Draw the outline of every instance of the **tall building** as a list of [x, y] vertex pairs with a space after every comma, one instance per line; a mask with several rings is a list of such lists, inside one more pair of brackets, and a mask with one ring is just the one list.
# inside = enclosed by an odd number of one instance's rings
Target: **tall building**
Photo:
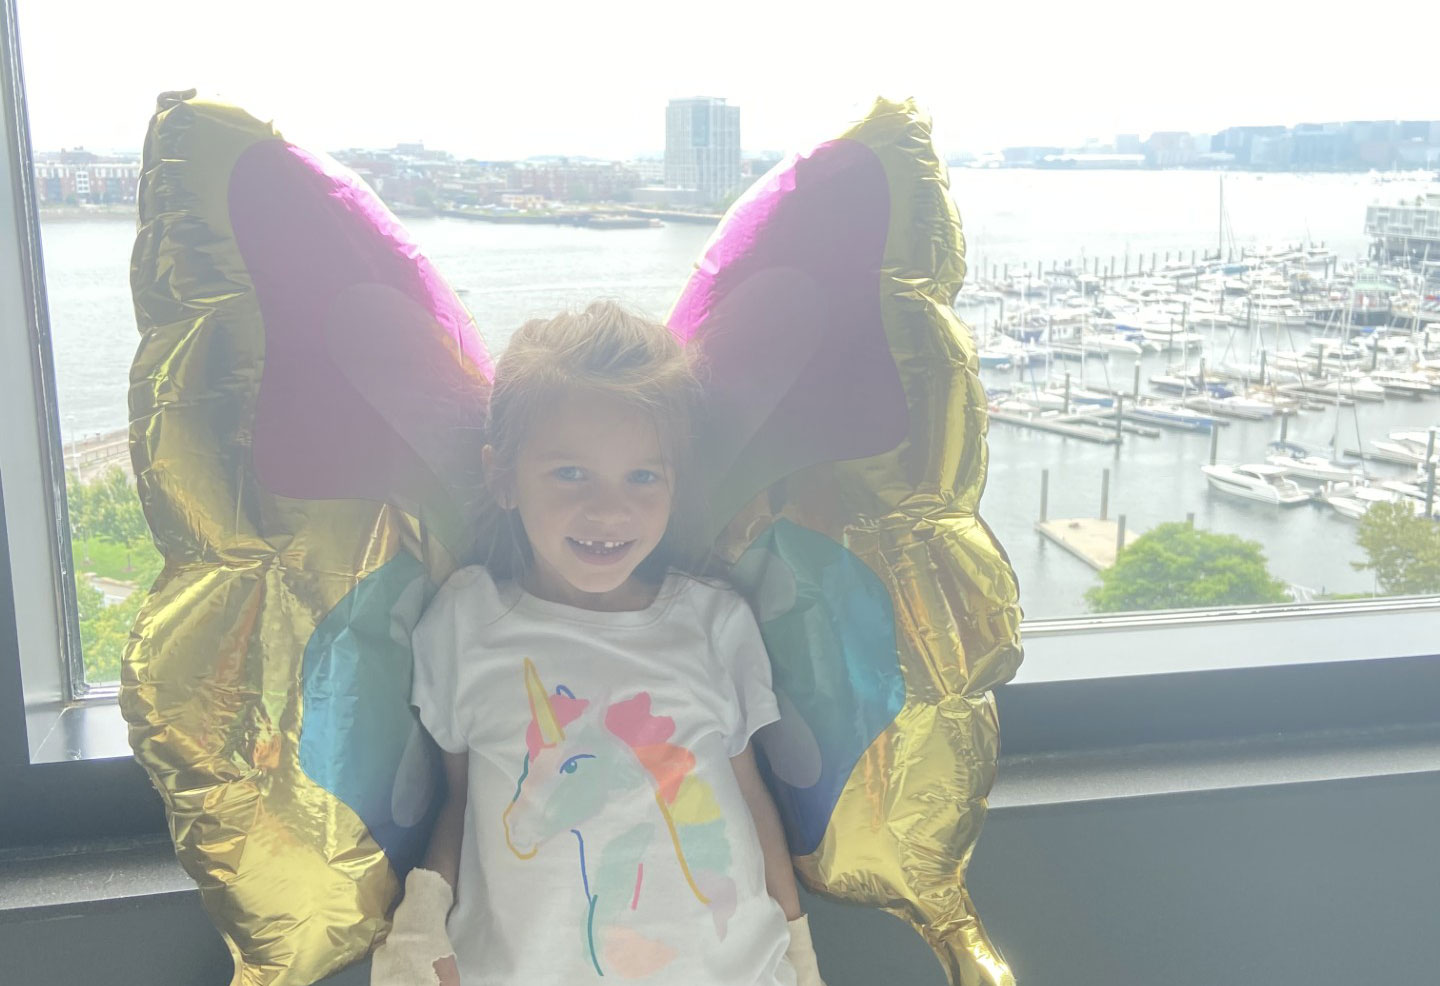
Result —
[[707, 205], [719, 202], [741, 183], [740, 107], [728, 106], [722, 98], [671, 99], [666, 112], [666, 149], [664, 167], [665, 184], [671, 187], [696, 189], [696, 200]]

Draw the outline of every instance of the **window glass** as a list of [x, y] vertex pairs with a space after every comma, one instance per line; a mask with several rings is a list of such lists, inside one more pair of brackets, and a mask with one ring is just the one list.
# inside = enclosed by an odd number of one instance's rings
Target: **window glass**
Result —
[[[877, 93], [918, 97], [931, 113], [967, 234], [969, 273], [956, 309], [973, 330], [991, 408], [989, 485], [980, 509], [1014, 560], [1028, 617], [1440, 591], [1440, 528], [1422, 519], [1429, 478], [1423, 463], [1440, 407], [1440, 122], [1426, 115], [1424, 61], [1402, 61], [1335, 87], [1293, 85], [1310, 63], [1285, 54], [1332, 49], [1334, 25], [1228, 1], [1211, 6], [1178, 37], [1137, 4], [1012, 6], [980, 11], [941, 2], [908, 5], [905, 19], [824, 17], [743, 1], [724, 19], [685, 24], [668, 4], [559, 4], [539, 23], [527, 10], [421, 1], [397, 8], [279, 3], [195, 5], [18, 2], [33, 144], [88, 681], [114, 681], [129, 619], [160, 563], [140, 521], [125, 443], [127, 370], [137, 341], [127, 279], [141, 141], [157, 92], [193, 84], [273, 120], [295, 141], [337, 154], [377, 188], [470, 307], [495, 349], [522, 320], [609, 294], [663, 317], [713, 228], [713, 215], [785, 153], [832, 135]], [[617, 219], [587, 226], [552, 223], [560, 211], [598, 208]], [[1411, 8], [1383, 0], [1369, 16], [1404, 24]]]

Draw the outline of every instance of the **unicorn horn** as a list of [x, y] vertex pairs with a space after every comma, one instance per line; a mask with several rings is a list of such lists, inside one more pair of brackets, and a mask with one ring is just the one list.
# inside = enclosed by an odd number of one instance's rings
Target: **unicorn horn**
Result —
[[543, 745], [547, 747], [553, 746], [564, 739], [564, 734], [551, 706], [547, 693], [531, 660], [526, 658], [524, 664], [525, 681], [533, 719], [539, 731]]

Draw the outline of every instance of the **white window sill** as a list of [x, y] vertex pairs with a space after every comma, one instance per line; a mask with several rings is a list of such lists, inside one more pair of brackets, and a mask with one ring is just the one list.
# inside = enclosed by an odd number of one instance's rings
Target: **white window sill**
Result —
[[1021, 626], [1026, 657], [1012, 685], [1107, 678], [1419, 656], [1440, 654], [1440, 595], [1203, 611], [1173, 611], [1035, 621]]

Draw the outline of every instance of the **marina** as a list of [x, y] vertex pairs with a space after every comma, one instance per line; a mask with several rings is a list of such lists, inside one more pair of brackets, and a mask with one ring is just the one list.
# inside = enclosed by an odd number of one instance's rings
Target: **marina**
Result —
[[[1331, 558], [1355, 559], [1354, 524], [1376, 503], [1406, 503], [1419, 516], [1437, 516], [1434, 474], [1436, 429], [1440, 427], [1440, 242], [1421, 239], [1440, 214], [1440, 193], [1429, 192], [1412, 206], [1366, 211], [1365, 231], [1375, 238], [1369, 251], [1345, 257], [1318, 241], [1234, 249], [1222, 236], [1212, 247], [1107, 257], [1088, 250], [1075, 257], [1029, 263], [983, 263], [957, 300], [957, 308], [973, 329], [991, 413], [992, 464], [1018, 445], [1046, 469], [1035, 532], [1092, 569], [1108, 566], [1141, 529], [1198, 513], [1205, 527], [1258, 541], [1297, 601], [1364, 588], [1351, 579], [1333, 587]], [[1130, 529], [1105, 515], [1047, 521], [1050, 475], [1081, 446], [1109, 448], [1102, 501], [1128, 500]], [[1065, 560], [1034, 567], [1047, 591]], [[1137, 463], [1168, 461], [1175, 474], [1163, 478]], [[1320, 561], [1303, 574], [1287, 560], [1306, 554]], [[1167, 511], [1156, 496], [1164, 488], [1178, 494]], [[1417, 233], [1398, 249], [1395, 229]], [[1094, 468], [1100, 457], [1088, 451], [1078, 454]], [[1136, 471], [1148, 473], [1136, 488], [1129, 481]], [[1134, 516], [1137, 492], [1144, 520]]]
[[[992, 404], [987, 482], [979, 510], [1015, 564], [1029, 619], [1084, 614], [1093, 563], [1035, 529], [1041, 517], [1040, 473], [1050, 472], [1048, 516], [1111, 524], [1093, 540], [1114, 550], [1118, 517], [1125, 516], [1127, 543], [1159, 524], [1192, 516], [1199, 529], [1242, 536], [1262, 545], [1271, 572], [1302, 598], [1371, 591], [1371, 573], [1357, 571], [1356, 521], [1324, 498], [1282, 507], [1213, 489], [1201, 466], [1265, 464], [1274, 442], [1285, 440], [1294, 461], [1315, 456], [1387, 495], [1385, 482], [1424, 489], [1417, 456], [1393, 436], [1423, 434], [1440, 422], [1433, 306], [1419, 260], [1404, 266], [1373, 258], [1363, 222], [1368, 203], [1379, 197], [1413, 199], [1433, 187], [1428, 177], [1408, 183], [1361, 176], [1226, 175], [1226, 203], [1237, 233], [1218, 258], [1214, 173], [1079, 174], [954, 170], [951, 180], [967, 226], [969, 273], [956, 308], [983, 354], [997, 346], [1005, 357], [979, 370]], [[406, 218], [406, 228], [464, 299], [494, 351], [526, 319], [609, 295], [663, 318], [709, 237], [710, 226], [676, 222], [596, 236], [581, 227]], [[62, 433], [88, 469], [99, 451], [123, 461], [126, 381], [136, 342], [127, 266], [134, 234], [123, 223], [70, 221], [43, 226]], [[1307, 313], [1305, 325], [1284, 325], [1279, 283]], [[1024, 306], [1026, 331], [1015, 336], [1001, 330]], [[1301, 487], [1319, 494], [1326, 480], [1291, 475]], [[1150, 385], [1151, 377], [1176, 377], [1169, 392]], [[1031, 296], [1005, 295], [1006, 265], [1013, 285]], [[1075, 349], [1046, 355], [1046, 338]], [[1107, 511], [1100, 511], [1102, 482], [1108, 473]], [[1271, 311], [1259, 318], [1252, 289]]]
[[[1185, 261], [1156, 255], [1115, 276], [1113, 263], [1040, 262], [1020, 278], [1005, 266], [974, 282], [956, 303], [975, 328], [992, 423], [1118, 448], [1133, 440], [1160, 438], [1162, 429], [1211, 435], [1210, 458], [1198, 469], [1215, 494], [1275, 505], [1330, 504], [1343, 518], [1359, 519], [1372, 503], [1412, 499], [1419, 515], [1436, 512], [1433, 476], [1440, 364], [1440, 260], [1413, 262], [1341, 261], [1321, 245], [1303, 244], [1275, 250], [1226, 255], [1193, 251]], [[1217, 462], [1220, 428], [1239, 422], [1271, 423], [1277, 430], [1264, 455], [1233, 442], [1226, 447], [1243, 461]], [[1415, 411], [1414, 427], [1366, 437], [1355, 410], [1360, 404], [1410, 405]], [[1331, 421], [1330, 440], [1313, 447], [1287, 444], [1290, 418], [1304, 414]], [[1036, 530], [1091, 565], [1096, 553], [1076, 549], [1079, 529], [1042, 520]], [[1403, 484], [1370, 471], [1392, 465], [1417, 469], [1419, 483]], [[1132, 372], [1128, 392], [1114, 387], [1128, 358]], [[1192, 330], [1191, 313], [1205, 312], [1204, 333]], [[1006, 312], [1007, 299], [1020, 299], [1021, 306]], [[1117, 337], [1129, 343], [1128, 352], [1112, 344]]]

